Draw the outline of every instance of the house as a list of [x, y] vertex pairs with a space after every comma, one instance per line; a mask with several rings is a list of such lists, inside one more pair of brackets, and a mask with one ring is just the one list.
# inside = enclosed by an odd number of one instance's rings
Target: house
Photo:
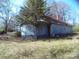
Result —
[[58, 36], [62, 35], [60, 36], [67, 35], [73, 33], [72, 26], [64, 22], [57, 20], [50, 18], [52, 17], [47, 16], [43, 16], [43, 18], [39, 20], [37, 20], [37, 24], [35, 25], [34, 25], [30, 23], [22, 26], [21, 29], [21, 34], [23, 38], [32, 39], [36, 39], [39, 38], [37, 39], [41, 38], [45, 38], [54, 37], [60, 35]]

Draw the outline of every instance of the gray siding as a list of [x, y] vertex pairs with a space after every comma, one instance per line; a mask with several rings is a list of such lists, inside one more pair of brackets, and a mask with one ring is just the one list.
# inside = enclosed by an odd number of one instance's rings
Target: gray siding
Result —
[[40, 24], [37, 28], [37, 37], [39, 38], [43, 37], [41, 38], [45, 37], [48, 37], [48, 28], [47, 24]]
[[72, 27], [63, 25], [51, 24], [50, 32], [51, 36], [53, 36], [59, 34], [60, 35], [65, 34], [69, 34], [73, 32], [72, 29]]
[[36, 27], [30, 24], [26, 24], [28, 25], [23, 25], [21, 28], [21, 34], [23, 38], [27, 38], [28, 39], [32, 38], [33, 39], [34, 38], [35, 40], [36, 36]]
[[72, 27], [64, 25], [52, 24], [51, 23], [50, 28], [49, 32], [48, 29], [49, 29], [47, 24], [41, 23], [43, 24], [39, 24], [36, 28], [35, 26], [30, 24], [24, 25], [21, 27], [21, 34], [23, 38], [31, 39], [29, 38], [33, 39], [42, 38], [48, 38], [49, 37], [49, 33], [50, 31], [50, 36], [52, 37], [56, 35], [58, 35], [69, 34], [73, 32], [72, 29]]
[[26, 25], [23, 25], [21, 28], [21, 34], [23, 38], [29, 38], [27, 39], [32, 38], [38, 38], [36, 37], [41, 38], [47, 38], [48, 36], [48, 28], [47, 24], [41, 24], [37, 26], [39, 27], [36, 27], [30, 24]]

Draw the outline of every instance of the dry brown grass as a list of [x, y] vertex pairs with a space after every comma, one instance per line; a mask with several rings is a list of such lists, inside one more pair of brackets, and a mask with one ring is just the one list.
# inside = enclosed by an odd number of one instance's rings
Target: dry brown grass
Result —
[[79, 56], [79, 40], [55, 40], [57, 41], [51, 40], [53, 41], [48, 42], [50, 41], [36, 41], [32, 42], [28, 41], [29, 42], [24, 41], [20, 42], [17, 42], [13, 41], [15, 42], [11, 41], [0, 41], [0, 59], [79, 59], [78, 54]]

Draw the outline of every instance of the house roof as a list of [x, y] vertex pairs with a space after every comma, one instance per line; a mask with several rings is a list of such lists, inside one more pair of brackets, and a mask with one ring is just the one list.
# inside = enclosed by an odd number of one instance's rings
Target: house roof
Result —
[[36, 22], [32, 21], [30, 21], [26, 22], [32, 24], [37, 25], [38, 23], [38, 25], [42, 23], [51, 24], [63, 25], [68, 26], [73, 26], [65, 22], [58, 20], [51, 18], [53, 17], [47, 16], [42, 16], [39, 21], [38, 19]]
[[73, 26], [65, 22], [58, 20], [54, 19], [49, 16], [43, 16], [43, 20], [39, 20], [42, 22], [45, 22], [51, 24], [55, 24], [62, 25], [71, 26]]

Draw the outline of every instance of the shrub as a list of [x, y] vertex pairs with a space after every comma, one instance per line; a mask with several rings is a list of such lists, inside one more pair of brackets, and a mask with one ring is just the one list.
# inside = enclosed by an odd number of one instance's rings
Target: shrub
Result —
[[16, 36], [19, 37], [21, 37], [21, 32], [16, 32]]
[[74, 32], [79, 32], [79, 25], [75, 25], [73, 28]]

